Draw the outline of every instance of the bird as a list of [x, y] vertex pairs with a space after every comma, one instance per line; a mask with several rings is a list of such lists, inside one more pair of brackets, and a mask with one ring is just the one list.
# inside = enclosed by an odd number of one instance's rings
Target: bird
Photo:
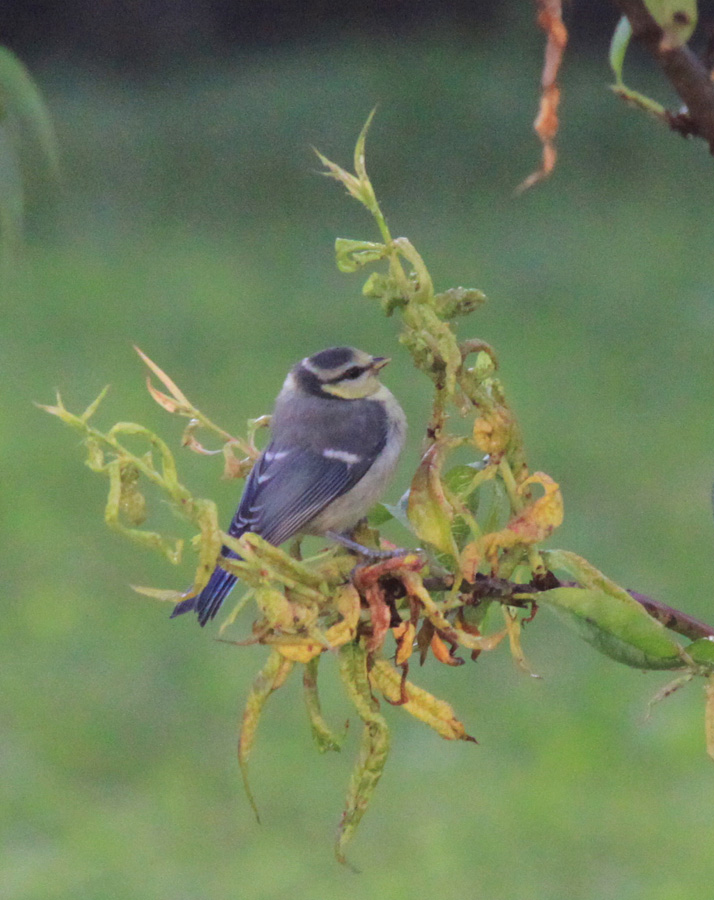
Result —
[[[291, 368], [277, 397], [271, 421], [271, 439], [249, 473], [237, 510], [226, 533], [236, 538], [250, 531], [276, 546], [299, 534], [326, 536], [355, 550], [366, 550], [350, 538], [350, 532], [382, 495], [395, 469], [406, 439], [406, 417], [399, 403], [378, 377], [380, 370], [391, 361], [388, 357], [374, 356], [350, 346], [331, 347], [304, 358]], [[238, 579], [217, 564], [201, 593], [177, 603], [170, 618], [195, 610], [201, 627], [213, 619]], [[239, 560], [238, 553], [223, 545], [221, 556]]]

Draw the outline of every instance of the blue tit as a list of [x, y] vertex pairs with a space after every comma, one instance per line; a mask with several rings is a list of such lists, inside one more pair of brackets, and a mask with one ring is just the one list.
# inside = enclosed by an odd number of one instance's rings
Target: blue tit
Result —
[[[290, 371], [277, 398], [271, 422], [272, 439], [250, 471], [240, 503], [227, 532], [236, 538], [251, 531], [276, 546], [298, 534], [323, 535], [350, 545], [348, 533], [380, 497], [395, 467], [405, 442], [406, 418], [394, 395], [379, 381], [378, 374], [390, 359], [372, 356], [352, 347], [331, 347], [300, 361]], [[171, 617], [195, 610], [201, 627], [214, 617], [236, 582], [236, 577], [217, 565], [204, 589], [197, 595], [176, 604]], [[223, 545], [222, 556], [239, 559], [235, 552]]]

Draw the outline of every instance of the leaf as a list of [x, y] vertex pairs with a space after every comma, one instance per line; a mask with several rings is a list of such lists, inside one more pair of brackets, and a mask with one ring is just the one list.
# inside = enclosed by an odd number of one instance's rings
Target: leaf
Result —
[[623, 70], [625, 55], [631, 39], [632, 31], [628, 17], [622, 16], [612, 36], [609, 53], [609, 61], [615, 77], [615, 84], [610, 87], [619, 97], [632, 106], [639, 108], [662, 120], [667, 121], [667, 113], [664, 106], [644, 95], [627, 87], [623, 81]]
[[335, 852], [339, 863], [346, 864], [345, 851], [367, 807], [382, 774], [389, 751], [390, 740], [387, 723], [379, 711], [372, 695], [366, 665], [366, 651], [360, 643], [350, 643], [340, 649], [340, 674], [348, 694], [364, 724], [364, 728], [358, 757], [352, 773], [344, 810], [339, 824]]
[[468, 315], [481, 305], [486, 302], [486, 296], [481, 290], [456, 287], [440, 293], [434, 296], [434, 305], [442, 318], [449, 319], [463, 315]]
[[408, 512], [408, 507], [410, 491], [408, 489], [400, 498], [395, 505], [384, 503], [378, 504], [398, 522], [407, 529], [412, 532], [414, 531], [413, 527], [409, 519]]
[[22, 62], [7, 47], [0, 47], [0, 91], [4, 107], [8, 109], [16, 116], [22, 127], [39, 148], [49, 176], [53, 180], [59, 180], [59, 158], [57, 140], [47, 107], [35, 82]]
[[615, 76], [617, 87], [624, 87], [622, 74], [625, 56], [632, 34], [632, 30], [628, 17], [623, 15], [620, 19], [612, 36], [609, 52], [609, 62]]
[[518, 494], [527, 494], [530, 485], [538, 484], [544, 488], [544, 495], [532, 501], [513, 517], [503, 529], [485, 534], [465, 547], [461, 554], [461, 569], [463, 577], [472, 583], [484, 558], [489, 561], [492, 570], [497, 569], [499, 552], [521, 546], [526, 548], [543, 541], [562, 523], [563, 517], [562, 497], [558, 484], [545, 473], [538, 472], [525, 479], [518, 487]]
[[416, 627], [414, 623], [410, 621], [403, 621], [399, 625], [392, 629], [395, 640], [397, 644], [397, 650], [395, 656], [395, 662], [397, 666], [402, 666], [407, 663], [413, 652], [416, 635]]
[[669, 51], [677, 49], [687, 43], [695, 29], [698, 19], [697, 0], [644, 0], [644, 4], [664, 33], [659, 46], [661, 51]]
[[462, 666], [464, 662], [462, 658], [454, 656], [452, 652], [446, 645], [436, 630], [431, 637], [430, 648], [434, 656], [440, 663], [454, 667]]
[[546, 43], [545, 56], [541, 79], [541, 93], [539, 110], [533, 126], [542, 143], [542, 160], [539, 168], [525, 179], [517, 189], [517, 193], [523, 192], [550, 175], [556, 163], [557, 155], [554, 142], [559, 127], [558, 114], [560, 91], [557, 81], [557, 76], [563, 57], [568, 38], [568, 32], [562, 20], [561, 0], [537, 0], [538, 10], [538, 25], [546, 34]]
[[533, 672], [527, 662], [522, 646], [521, 638], [522, 626], [521, 622], [515, 614], [506, 606], [501, 606], [505, 622], [509, 640], [511, 654], [518, 668], [523, 672], [533, 678], [539, 678], [541, 677]]
[[258, 821], [260, 820], [256, 804], [249, 784], [247, 767], [263, 708], [270, 694], [283, 685], [293, 668], [293, 663], [285, 659], [279, 653], [272, 651], [264, 666], [256, 676], [251, 686], [242, 717], [241, 728], [238, 745], [238, 760], [247, 797]]
[[190, 592], [182, 592], [171, 589], [160, 589], [134, 585], [130, 585], [131, 589], [141, 595], [146, 596], [159, 601], [176, 603], [185, 599], [190, 596]]
[[147, 389], [154, 400], [170, 413], [178, 413], [186, 415], [193, 415], [194, 408], [188, 399], [169, 376], [141, 350], [138, 346], [134, 345], [134, 349], [140, 357], [170, 392], [171, 398], [164, 394], [154, 387], [149, 377], [147, 380]]
[[400, 704], [402, 709], [426, 724], [447, 740], [461, 740], [475, 742], [475, 739], [467, 734], [461, 721], [457, 718], [451, 705], [435, 697], [430, 693], [408, 681], [404, 683], [407, 700], [402, 704], [402, 674], [385, 660], [376, 660], [369, 674], [370, 680], [375, 687], [384, 694], [389, 703]]
[[352, 584], [346, 584], [339, 587], [334, 595], [334, 607], [342, 617], [341, 621], [329, 627], [325, 635], [330, 648], [336, 648], [354, 639], [357, 631], [361, 613], [361, 601], [359, 593]]
[[695, 664], [708, 667], [714, 667], [714, 638], [701, 638], [684, 647], [686, 653], [692, 660]]
[[123, 502], [125, 498], [124, 485], [122, 478], [122, 463], [120, 459], [116, 459], [106, 465], [105, 470], [109, 476], [110, 484], [104, 516], [106, 525], [147, 548], [161, 552], [173, 564], [180, 562], [183, 548], [183, 540], [166, 538], [159, 533], [136, 528], [130, 528], [123, 524], [120, 517]]
[[615, 582], [582, 557], [570, 551], [556, 550], [542, 551], [544, 563], [549, 569], [563, 571], [569, 575], [581, 586], [601, 590], [621, 600], [625, 604], [643, 611], [640, 605], [621, 587]]
[[473, 440], [477, 448], [497, 462], [507, 451], [515, 424], [513, 415], [507, 408], [499, 406], [485, 414], [480, 416], [475, 420], [473, 428]]
[[388, 249], [384, 244], [365, 241], [337, 238], [335, 242], [336, 264], [340, 271], [347, 273], [354, 273], [367, 264], [381, 260], [388, 255]]
[[709, 677], [706, 687], [705, 726], [705, 733], [707, 753], [714, 761], [714, 675]]
[[454, 512], [446, 497], [441, 480], [441, 469], [446, 451], [446, 446], [435, 442], [425, 453], [411, 483], [407, 508], [409, 520], [417, 536], [453, 558], [457, 558], [458, 552], [451, 529]]
[[[426, 618], [440, 633], [444, 638], [469, 650], [487, 651], [495, 649], [507, 633], [505, 629], [495, 634], [486, 636], [471, 633], [462, 630], [448, 620], [445, 616], [440, 606], [426, 589], [419, 575], [415, 572], [401, 572], [400, 577], [408, 594], [423, 607]], [[422, 636], [430, 642], [433, 631], [427, 629]]]
[[193, 503], [194, 515], [194, 521], [200, 529], [199, 561], [194, 578], [193, 590], [198, 594], [207, 583], [216, 565], [221, 551], [222, 537], [218, 521], [218, 511], [214, 501], [202, 499], [194, 499]]
[[627, 599], [597, 589], [564, 587], [538, 593], [538, 603], [551, 609], [584, 639], [602, 653], [621, 663], [640, 669], [670, 669], [683, 668], [686, 664], [679, 644], [670, 638], [664, 626], [649, 616], [642, 607], [626, 595]]
[[368, 517], [368, 524], [374, 528], [378, 528], [394, 518], [394, 515], [385, 503], [379, 503], [370, 510]]
[[24, 225], [25, 201], [22, 174], [17, 153], [8, 128], [5, 122], [0, 121], [0, 238], [2, 242], [2, 260], [9, 263], [20, 244]]
[[323, 716], [319, 699], [317, 684], [319, 657], [316, 657], [305, 666], [303, 676], [304, 697], [313, 736], [319, 752], [335, 751], [339, 752], [342, 748], [347, 732], [347, 726], [341, 735], [335, 734], [328, 726]]
[[93, 416], [109, 390], [110, 386], [108, 384], [100, 393], [95, 400], [91, 402], [81, 415], [80, 418], [83, 423], [85, 423]]

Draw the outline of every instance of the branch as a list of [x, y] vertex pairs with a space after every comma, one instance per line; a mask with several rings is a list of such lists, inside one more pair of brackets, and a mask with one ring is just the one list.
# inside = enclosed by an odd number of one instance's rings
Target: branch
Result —
[[675, 49], [662, 49], [663, 31], [655, 21], [641, 0], [614, 0], [615, 4], [631, 24], [633, 36], [640, 41], [654, 58], [686, 106], [685, 113], [667, 113], [670, 126], [684, 135], [696, 135], [707, 141], [710, 151], [714, 154], [714, 88], [709, 71], [701, 61], [686, 45]]
[[[479, 574], [473, 584], [464, 582], [461, 587], [461, 593], [468, 597], [466, 603], [476, 605], [485, 600], [497, 601], [509, 606], [522, 607], [530, 605], [532, 601], [524, 599], [518, 595], [528, 594], [532, 595], [542, 591], [560, 587], [577, 587], [576, 582], [560, 580], [549, 571], [544, 578], [525, 584], [517, 584], [501, 578]], [[702, 638], [714, 638], [714, 627], [700, 621], [695, 618], [639, 592], [628, 590], [628, 594], [636, 601], [655, 619], [671, 630], [693, 641]], [[448, 577], [442, 578], [424, 578], [424, 586], [431, 592], [449, 590], [452, 586]]]

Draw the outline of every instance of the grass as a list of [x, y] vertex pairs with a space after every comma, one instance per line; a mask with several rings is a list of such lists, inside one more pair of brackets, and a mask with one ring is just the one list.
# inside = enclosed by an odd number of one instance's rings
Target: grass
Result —
[[[425, 257], [438, 285], [467, 284], [485, 289], [491, 301], [463, 327], [498, 348], [504, 381], [524, 427], [532, 466], [550, 472], [564, 487], [567, 520], [553, 542], [581, 553], [621, 582], [712, 621], [711, 404], [713, 361], [711, 163], [703, 149], [669, 136], [607, 95], [605, 69], [574, 59], [568, 72], [560, 166], [551, 182], [516, 200], [511, 191], [536, 162], [537, 147], [530, 133], [538, 66], [475, 42], [439, 35], [397, 46], [314, 46], [133, 84], [50, 68], [37, 73], [57, 124], [66, 174], [64, 193], [52, 210], [37, 211], [26, 254], [4, 292], [7, 324], [0, 337], [6, 380], [0, 450], [6, 477], [2, 532], [5, 608], [1, 638], [4, 739], [0, 823], [4, 836], [0, 881], [11, 900], [261, 897], [528, 897], [537, 900], [675, 900], [705, 895], [712, 880], [714, 771], [704, 752], [700, 688], [691, 687], [643, 722], [646, 703], [668, 676], [642, 676], [597, 656], [542, 613], [528, 630], [526, 650], [542, 682], [518, 674], [504, 651], [457, 670], [429, 666], [418, 678], [453, 703], [481, 744], [451, 747], [392, 709], [393, 756], [351, 853], [363, 874], [357, 878], [333, 863], [330, 846], [355, 748], [355, 733], [340, 756], [318, 758], [310, 742], [295, 684], [271, 700], [254, 756], [253, 785], [265, 824], [258, 828], [242, 795], [234, 752], [237, 713], [264, 651], [220, 646], [188, 622], [167, 622], [167, 609], [132, 595], [128, 582], [181, 586], [187, 575], [125, 544], [102, 526], [103, 484], [83, 466], [75, 438], [30, 405], [61, 389], [69, 405], [81, 407], [111, 381], [105, 421], [132, 417], [177, 439], [180, 429], [147, 398], [132, 341], [149, 353], [213, 419], [231, 428], [268, 409], [288, 366], [303, 354], [340, 341], [395, 355], [387, 378], [410, 415], [411, 444], [392, 496], [404, 490], [417, 455], [428, 397], [395, 341], [397, 326], [360, 298], [360, 280], [336, 272], [331, 248], [335, 235], [371, 238], [369, 221], [334, 185], [318, 178], [310, 144], [344, 163], [369, 109], [381, 103], [368, 146], [369, 167], [395, 233], [406, 233]], [[181, 474], [194, 489], [216, 497], [227, 519], [236, 503], [237, 486], [219, 482], [219, 462], [186, 455]], [[338, 724], [346, 713], [339, 693], [326, 692], [327, 713]]]

